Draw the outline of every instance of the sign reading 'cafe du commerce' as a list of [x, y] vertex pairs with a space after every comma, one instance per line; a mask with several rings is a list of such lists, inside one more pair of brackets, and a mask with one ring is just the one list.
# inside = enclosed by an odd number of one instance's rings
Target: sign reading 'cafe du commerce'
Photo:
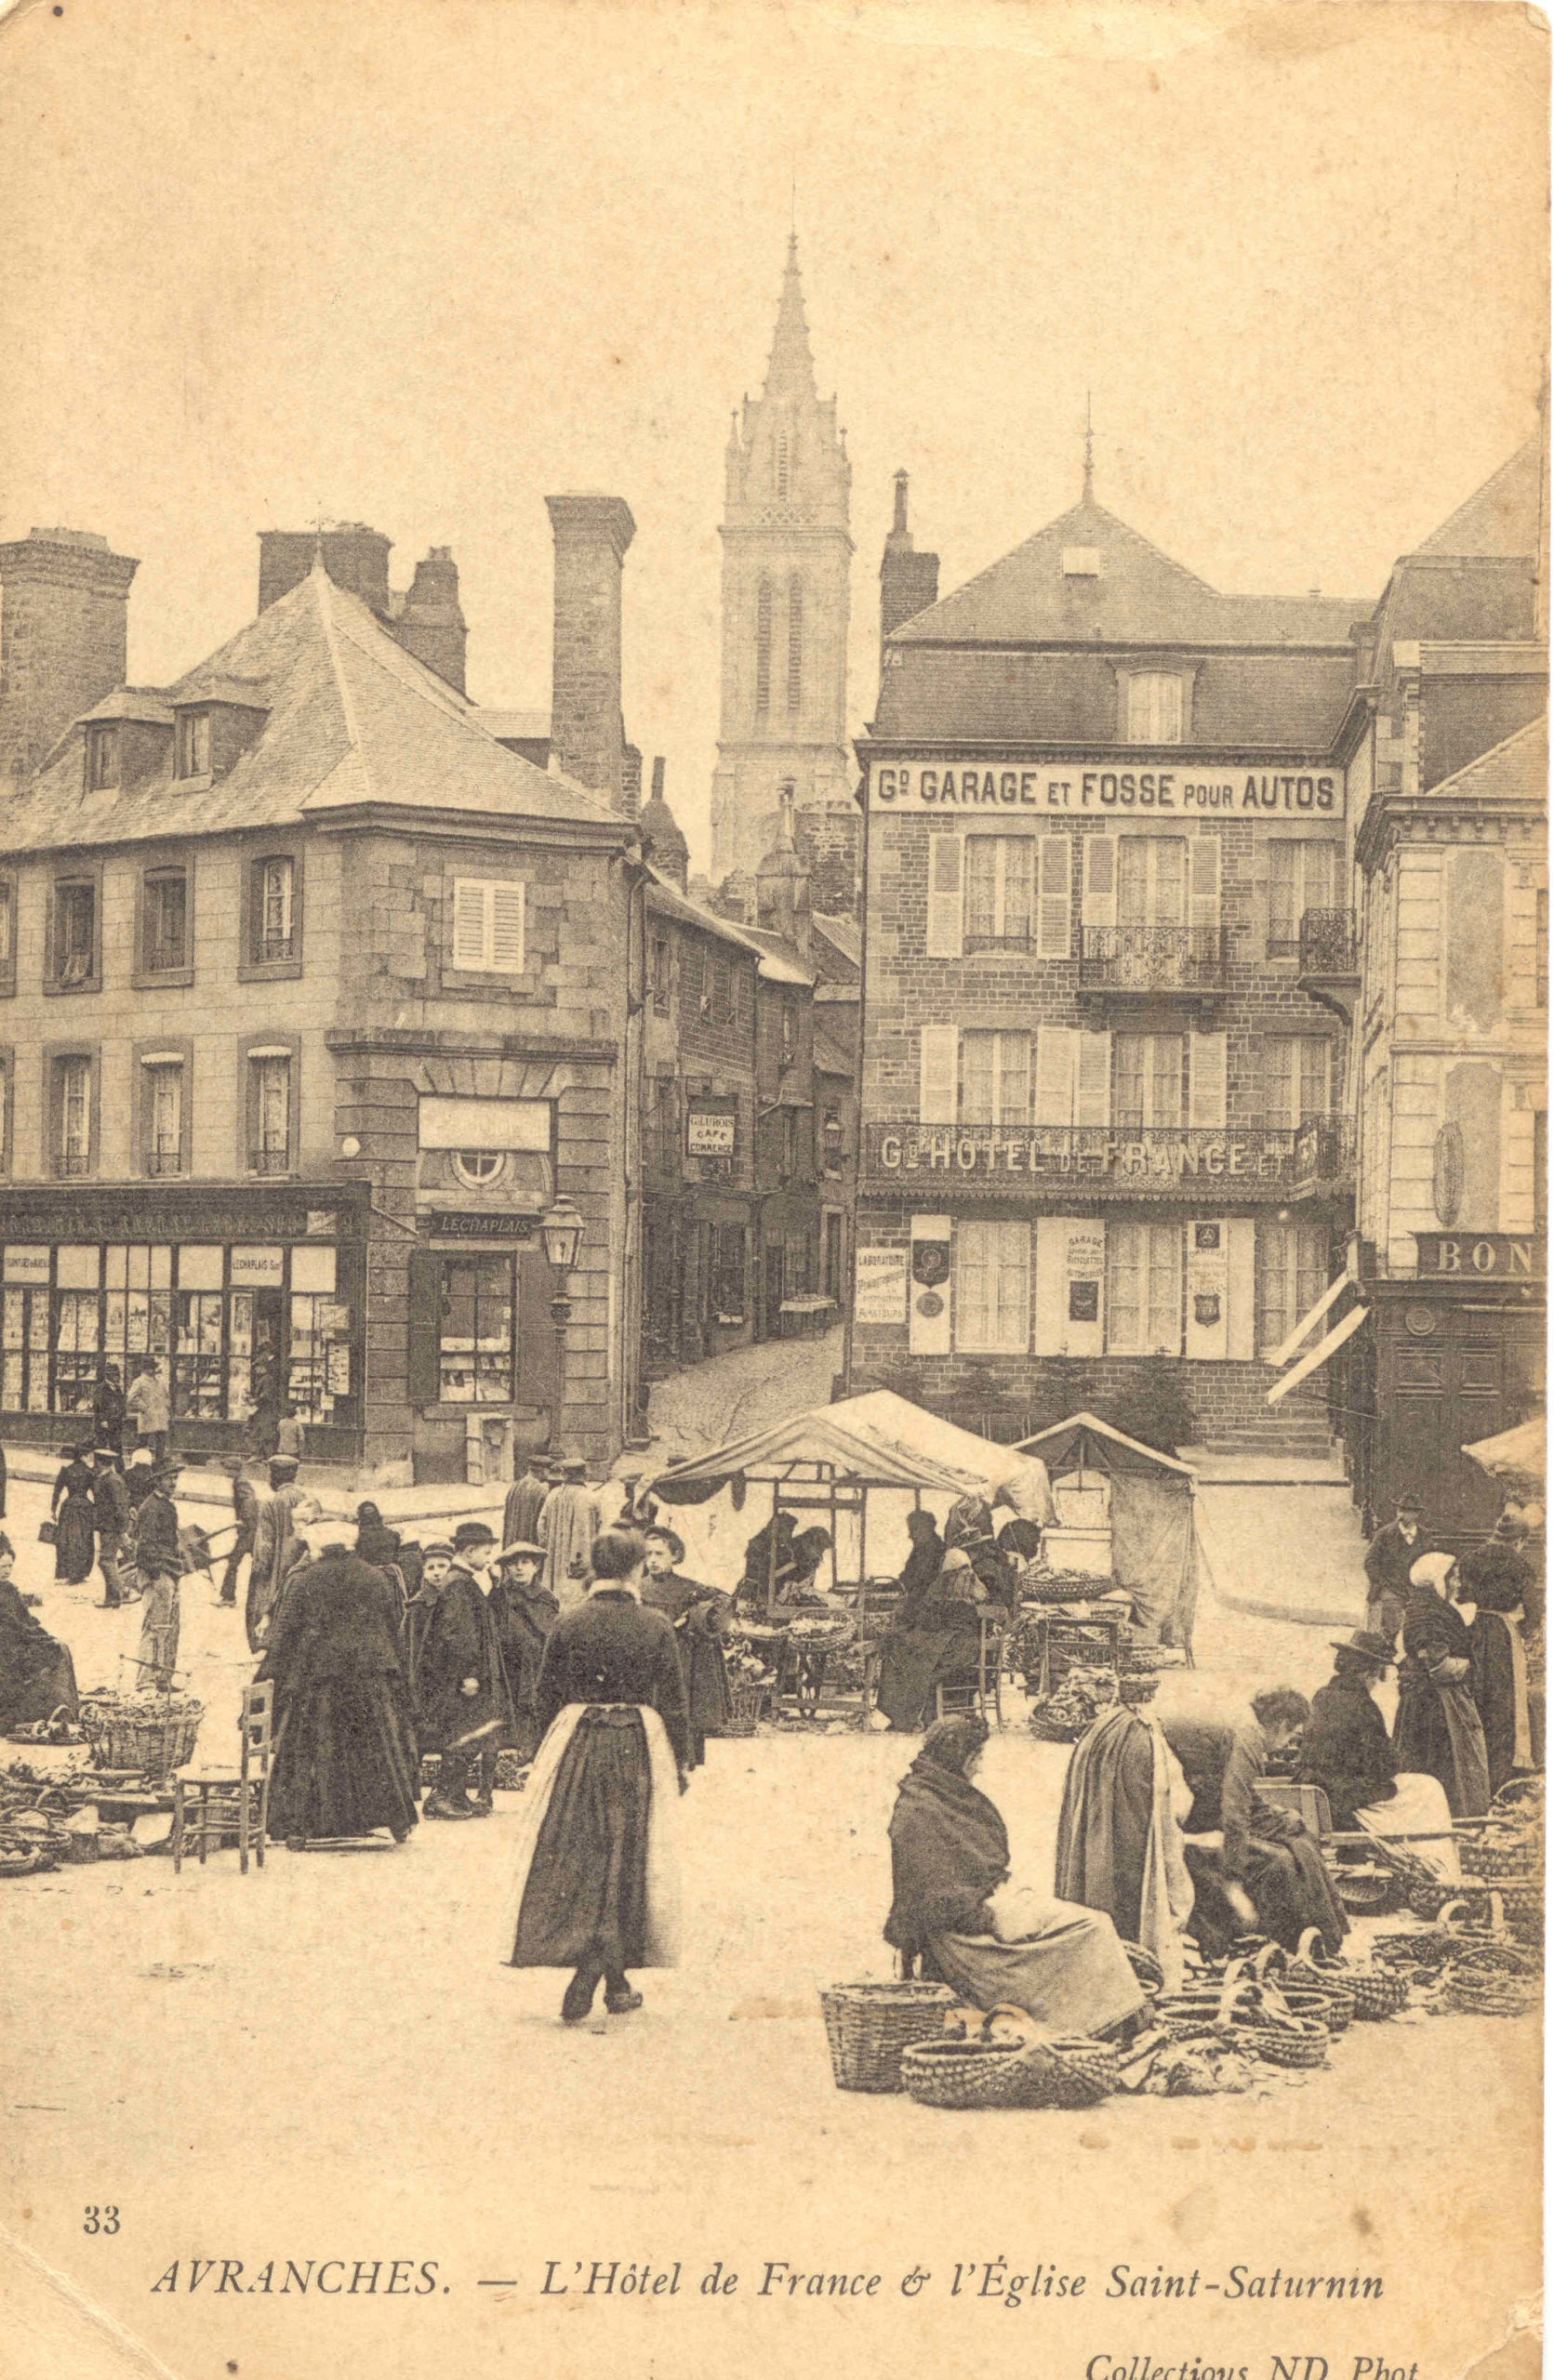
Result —
[[870, 774], [869, 800], [871, 809], [939, 814], [1121, 813], [1302, 815], [1331, 820], [1344, 814], [1345, 779], [1342, 772], [1308, 768], [1290, 773], [1209, 766], [1158, 768], [1108, 768], [1076, 760], [1052, 760], [1034, 767], [969, 761], [877, 765]]

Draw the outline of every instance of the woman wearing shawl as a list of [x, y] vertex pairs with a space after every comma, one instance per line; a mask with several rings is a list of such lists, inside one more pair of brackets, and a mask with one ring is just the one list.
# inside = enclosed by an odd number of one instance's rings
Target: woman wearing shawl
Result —
[[1179, 1989], [1183, 1971], [1182, 1933], [1193, 1910], [1194, 1892], [1185, 1861], [1179, 1814], [1173, 1809], [1173, 1783], [1185, 1803], [1181, 1775], [1159, 1723], [1117, 1701], [1103, 1712], [1073, 1748], [1066, 1779], [1056, 1842], [1056, 1889], [1060, 1899], [1107, 1912], [1122, 1939], [1142, 1944], [1160, 1963], [1169, 1990]]
[[55, 1526], [55, 1578], [61, 1582], [78, 1586], [89, 1578], [96, 1557], [96, 1512], [93, 1497], [95, 1475], [80, 1446], [64, 1448], [65, 1461], [54, 1483], [49, 1512]]
[[646, 1565], [642, 1589], [643, 1606], [661, 1612], [673, 1629], [686, 1692], [691, 1766], [704, 1765], [706, 1739], [724, 1735], [734, 1707], [723, 1642], [730, 1625], [731, 1599], [719, 1590], [681, 1575], [678, 1566], [685, 1557], [685, 1544], [677, 1532], [660, 1523], [645, 1529]]
[[533, 1760], [542, 1735], [537, 1720], [538, 1677], [546, 1645], [559, 1615], [559, 1603], [543, 1583], [544, 1550], [534, 1540], [518, 1540], [504, 1546], [496, 1558], [497, 1579], [486, 1598], [496, 1633], [508, 1691], [509, 1721], [503, 1739], [525, 1765]]
[[1470, 1689], [1472, 1643], [1467, 1624], [1449, 1598], [1458, 1577], [1454, 1556], [1439, 1552], [1425, 1555], [1413, 1566], [1402, 1623], [1403, 1657], [1399, 1673], [1399, 1701], [1393, 1734], [1399, 1769], [1436, 1777], [1443, 1788], [1454, 1818], [1483, 1816], [1492, 1796], [1483, 1727]]
[[1011, 1562], [995, 1539], [991, 1507], [984, 1498], [970, 1494], [954, 1503], [946, 1522], [944, 1539], [947, 1550], [963, 1550], [989, 1596], [1008, 1606], [1016, 1599], [1017, 1582]]
[[369, 1564], [342, 1543], [329, 1543], [294, 1571], [275, 1613], [257, 1678], [273, 1680], [276, 1739], [270, 1804], [272, 1831], [299, 1850], [310, 1840], [351, 1840], [385, 1828], [402, 1844], [416, 1822], [417, 1745], [401, 1649], [399, 1595], [380, 1566]]
[[[978, 2007], [1020, 2006], [1055, 2035], [1108, 2032], [1137, 2014], [1145, 1999], [1109, 1917], [1060, 1901], [1038, 1902], [1029, 1892], [999, 1898], [1011, 1872], [1007, 1831], [994, 1805], [970, 1781], [990, 1733], [984, 1721], [969, 1713], [936, 1721], [899, 1788], [890, 1828], [895, 1897], [883, 1933], [909, 1966], [917, 1960], [925, 1977], [944, 1981]], [[1017, 1923], [1019, 1938], [1003, 1938]]]
[[15, 1550], [7, 1535], [0, 1530], [0, 1730], [49, 1719], [61, 1710], [72, 1722], [78, 1717], [77, 1689], [71, 1651], [46, 1631], [23, 1599], [14, 1581]]
[[1541, 1765], [1543, 1748], [1530, 1696], [1526, 1634], [1538, 1615], [1536, 1576], [1522, 1549], [1528, 1532], [1521, 1515], [1508, 1508], [1498, 1517], [1492, 1539], [1461, 1557], [1458, 1601], [1475, 1606], [1469, 1628], [1470, 1686], [1483, 1728], [1492, 1792], [1515, 1774]]
[[965, 1549], [957, 1547], [945, 1554], [936, 1581], [918, 1604], [914, 1614], [892, 1630], [883, 1640], [878, 1701], [896, 1731], [915, 1732], [933, 1717], [936, 1687], [977, 1683], [981, 1610], [989, 1600]]
[[908, 1514], [906, 1526], [912, 1548], [897, 1581], [903, 1598], [897, 1613], [898, 1623], [907, 1627], [913, 1625], [922, 1604], [926, 1600], [937, 1580], [945, 1551], [933, 1514], [920, 1508]]

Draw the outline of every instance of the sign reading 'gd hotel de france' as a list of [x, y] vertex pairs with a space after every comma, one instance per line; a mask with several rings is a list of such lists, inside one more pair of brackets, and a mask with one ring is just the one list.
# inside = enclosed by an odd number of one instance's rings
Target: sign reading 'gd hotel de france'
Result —
[[1291, 773], [1200, 763], [1162, 768], [1096, 766], [1091, 761], [1056, 759], [1033, 767], [968, 760], [877, 764], [870, 771], [868, 798], [870, 810], [976, 816], [1035, 814], [1194, 814], [1342, 817], [1345, 805], [1344, 773], [1308, 765]]

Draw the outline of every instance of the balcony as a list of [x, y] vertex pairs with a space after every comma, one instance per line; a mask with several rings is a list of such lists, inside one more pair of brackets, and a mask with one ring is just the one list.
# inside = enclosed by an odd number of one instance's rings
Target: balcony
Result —
[[153, 1146], [146, 1151], [145, 1170], [149, 1177], [166, 1178], [179, 1175], [184, 1170], [180, 1146], [160, 1147]]
[[1209, 1005], [1224, 991], [1227, 978], [1227, 938], [1223, 929], [1162, 925], [1083, 928], [1078, 988], [1082, 998], [1173, 1000]]
[[289, 1149], [282, 1147], [259, 1147], [249, 1151], [247, 1170], [253, 1174], [270, 1176], [285, 1175], [293, 1170]]
[[1236, 1125], [1222, 1129], [970, 1124], [951, 1127], [905, 1119], [865, 1127], [859, 1187], [936, 1199], [958, 1190], [977, 1197], [1028, 1198], [1047, 1194], [1127, 1201], [1149, 1197], [1282, 1203], [1342, 1188], [1353, 1171], [1348, 1119], [1335, 1117], [1311, 1120], [1298, 1129]]
[[1300, 920], [1297, 980], [1302, 990], [1348, 1022], [1351, 1017], [1361, 980], [1356, 916], [1352, 909], [1321, 908], [1305, 910]]

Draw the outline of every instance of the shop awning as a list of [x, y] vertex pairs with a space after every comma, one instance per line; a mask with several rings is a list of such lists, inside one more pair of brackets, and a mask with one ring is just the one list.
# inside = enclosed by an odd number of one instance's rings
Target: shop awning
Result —
[[1370, 1308], [1362, 1304], [1356, 1306], [1268, 1391], [1266, 1401], [1270, 1406], [1276, 1405], [1295, 1386], [1313, 1372], [1355, 1334], [1368, 1316]]

